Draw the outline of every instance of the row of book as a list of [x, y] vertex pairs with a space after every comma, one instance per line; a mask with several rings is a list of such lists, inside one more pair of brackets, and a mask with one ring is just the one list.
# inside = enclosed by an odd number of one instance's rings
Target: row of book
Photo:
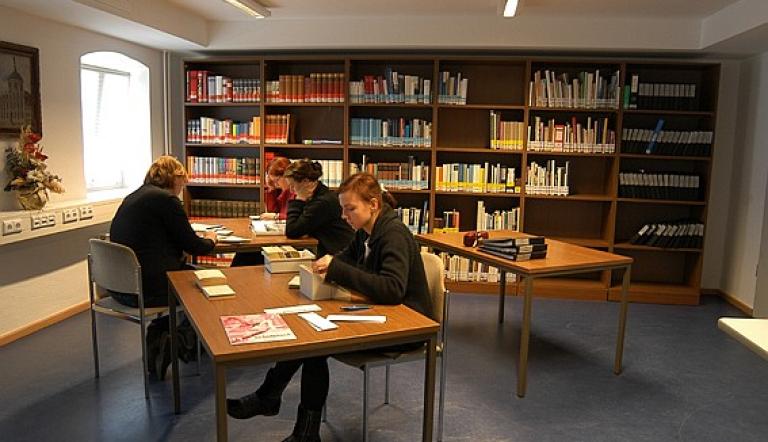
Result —
[[191, 119], [187, 121], [187, 129], [186, 142], [190, 144], [259, 144], [261, 135], [261, 118], [258, 116], [254, 116], [251, 121], [243, 122], [238, 122], [228, 119], [222, 120], [206, 117], [202, 117], [195, 119]]
[[266, 101], [270, 103], [344, 103], [344, 73], [310, 73], [309, 76], [301, 75], [279, 75], [278, 80], [267, 81], [265, 85]]
[[401, 74], [387, 66], [384, 75], [364, 75], [362, 80], [349, 82], [349, 97], [351, 103], [396, 103], [431, 104], [431, 80], [418, 76]]
[[663, 199], [674, 200], [696, 201], [701, 200], [702, 194], [701, 176], [697, 175], [670, 173], [648, 173], [641, 171], [639, 172], [619, 172], [619, 196], [625, 198]]
[[264, 141], [267, 144], [286, 144], [290, 142], [292, 137], [292, 131], [294, 127], [295, 121], [292, 120], [292, 114], [275, 114], [265, 116]]
[[259, 158], [202, 157], [200, 156], [187, 156], [187, 170], [189, 174], [189, 182], [194, 183], [219, 184], [256, 184], [260, 183], [260, 178], [259, 174], [260, 166], [260, 162]]
[[700, 156], [705, 157], [710, 155], [713, 139], [713, 131], [681, 131], [629, 128], [622, 128], [622, 152], [627, 153], [668, 155], [689, 156]]
[[202, 255], [196, 256], [196, 264], [207, 267], [230, 267], [234, 259], [235, 253], [214, 253], [216, 254]]
[[384, 187], [391, 190], [425, 190], [429, 188], [429, 166], [425, 165], [423, 161], [418, 161], [413, 156], [409, 156], [407, 162], [386, 162], [372, 163], [368, 162], [367, 156], [363, 155], [361, 164], [350, 163], [350, 175], [364, 171], [373, 174]]
[[413, 234], [426, 233], [428, 229], [429, 218], [428, 201], [425, 200], [422, 208], [412, 207], [399, 207], [395, 209], [398, 216]]
[[442, 217], [435, 217], [434, 221], [433, 230], [434, 233], [439, 233], [458, 232], [460, 229], [460, 223], [461, 215], [459, 211], [454, 209], [455, 210], [447, 210], [442, 212]]
[[520, 188], [515, 168], [498, 163], [494, 164], [486, 162], [482, 164], [452, 163], [445, 163], [435, 168], [435, 185], [437, 191], [451, 191], [481, 193], [520, 193]]
[[550, 70], [536, 71], [529, 87], [529, 106], [560, 108], [613, 109], [618, 109], [621, 92], [619, 80], [620, 75], [618, 70], [603, 76], [599, 69], [594, 72], [582, 71], [572, 77], [568, 72], [560, 73]]
[[350, 143], [355, 145], [374, 146], [384, 146], [432, 147], [432, 122], [417, 118], [409, 119], [400, 117], [383, 119], [375, 118], [352, 118], [350, 125]]
[[[439, 255], [443, 262], [445, 267], [445, 277], [447, 281], [456, 282], [479, 282], [498, 283], [500, 279], [500, 273], [499, 269], [461, 256], [450, 254], [442, 251]], [[510, 272], [505, 275], [508, 284], [516, 281], [516, 275]]]
[[639, 75], [632, 75], [629, 86], [629, 97], [624, 100], [625, 109], [648, 109], [677, 110], [690, 111], [699, 109], [699, 100], [697, 94], [697, 85], [694, 83], [672, 83], [640, 82]]
[[531, 162], [529, 166], [526, 185], [525, 189], [527, 194], [536, 195], [554, 195], [565, 196], [569, 194], [569, 161], [565, 161], [562, 166], [558, 166], [555, 160], [548, 160], [544, 166], [542, 166], [535, 162]]
[[548, 247], [543, 236], [536, 236], [524, 238], [506, 238], [482, 239], [479, 244], [478, 249], [486, 253], [506, 259], [514, 261], [525, 261], [533, 259], [540, 259], [546, 257]]
[[616, 132], [609, 128], [609, 119], [587, 117], [586, 124], [577, 121], [575, 116], [568, 122], [558, 122], [553, 117], [545, 122], [540, 116], [535, 116], [533, 123], [528, 129], [528, 150], [535, 151], [571, 152], [588, 153], [614, 153], [616, 144]]
[[484, 201], [477, 201], [476, 222], [476, 231], [508, 230], [519, 231], [520, 222], [520, 208], [517, 207], [506, 210], [496, 210], [490, 213], [486, 209]]
[[256, 78], [243, 78], [233, 79], [229, 77], [220, 75], [215, 75], [211, 72], [204, 70], [188, 70], [186, 77], [186, 102], [193, 103], [221, 103], [234, 102], [238, 103], [249, 102], [256, 103], [260, 101], [261, 91], [260, 79]]
[[[322, 175], [321, 179], [325, 185], [331, 188], [338, 188], [343, 182], [343, 160], [312, 160], [320, 163], [322, 170]], [[297, 161], [297, 159], [292, 159], [289, 161]]]
[[195, 217], [235, 218], [245, 217], [259, 213], [259, 201], [227, 200], [199, 199], [192, 199], [190, 202], [190, 216]]
[[492, 110], [490, 112], [490, 145], [491, 149], [508, 150], [522, 150], [525, 133], [525, 127], [523, 121], [501, 121], [502, 115]]
[[666, 248], [700, 248], [703, 246], [704, 230], [704, 224], [699, 222], [671, 222], [669, 223], [656, 223], [646, 224], [629, 240], [632, 244]]
[[467, 105], [468, 84], [469, 78], [463, 77], [461, 72], [456, 73], [455, 75], [447, 71], [439, 72], [438, 83], [438, 103], [442, 104], [461, 105]]

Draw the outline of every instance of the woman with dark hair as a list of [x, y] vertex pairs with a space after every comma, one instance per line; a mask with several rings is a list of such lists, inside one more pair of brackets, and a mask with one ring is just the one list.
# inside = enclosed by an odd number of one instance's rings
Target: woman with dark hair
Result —
[[[286, 225], [286, 237], [297, 238], [307, 235], [318, 239], [318, 256], [338, 252], [348, 245], [354, 234], [351, 226], [342, 220], [338, 196], [319, 180], [323, 173], [320, 163], [307, 159], [292, 162], [285, 171], [284, 178], [295, 192], [296, 198], [288, 202]], [[301, 397], [295, 431], [284, 441], [319, 441], [319, 420], [315, 431], [307, 433], [307, 425], [316, 421], [327, 397], [329, 382], [327, 355], [299, 360], [277, 362], [268, 372], [261, 386], [255, 392], [237, 399], [228, 399], [227, 410], [230, 416], [240, 419], [246, 419], [258, 415], [275, 415], [279, 411], [282, 393], [299, 368], [303, 366], [301, 382]]]
[[321, 163], [307, 159], [292, 162], [285, 172], [284, 177], [288, 182], [296, 195], [288, 204], [285, 233], [288, 238], [299, 238], [306, 235], [310, 236], [318, 240], [318, 256], [337, 253], [347, 246], [353, 235], [353, 230], [341, 217], [341, 209], [338, 196], [319, 180], [323, 173]]

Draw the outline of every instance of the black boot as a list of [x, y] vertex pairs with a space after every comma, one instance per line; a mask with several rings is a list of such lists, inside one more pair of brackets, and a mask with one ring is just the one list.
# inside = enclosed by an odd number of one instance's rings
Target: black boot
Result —
[[159, 380], [164, 380], [168, 369], [171, 363], [171, 339], [170, 334], [166, 331], [164, 331], [160, 339], [159, 350], [157, 355], [154, 360], [155, 373]]
[[322, 414], [322, 410], [309, 410], [300, 405], [299, 405], [297, 418], [293, 432], [290, 436], [281, 442], [321, 442], [319, 432]]
[[264, 381], [257, 391], [237, 399], [227, 399], [227, 413], [232, 417], [238, 419], [247, 419], [257, 415], [270, 416], [278, 415], [280, 407], [282, 394], [289, 382], [285, 382], [281, 380], [277, 369], [274, 367], [269, 369]]

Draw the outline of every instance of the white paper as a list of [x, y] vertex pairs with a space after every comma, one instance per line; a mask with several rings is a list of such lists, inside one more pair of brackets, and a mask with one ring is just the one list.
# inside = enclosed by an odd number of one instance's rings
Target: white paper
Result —
[[300, 305], [281, 307], [265, 309], [264, 310], [265, 313], [278, 314], [285, 314], [300, 313], [320, 311], [321, 307], [316, 304], [309, 304], [305, 305]]
[[341, 314], [334, 314], [332, 315], [328, 315], [326, 319], [330, 321], [362, 322], [381, 323], [385, 323], [387, 318], [382, 315], [359, 315], [347, 314], [349, 315]]
[[240, 237], [235, 235], [231, 235], [229, 236], [225, 236], [217, 238], [219, 242], [226, 243], [242, 243], [251, 241], [247, 238]]

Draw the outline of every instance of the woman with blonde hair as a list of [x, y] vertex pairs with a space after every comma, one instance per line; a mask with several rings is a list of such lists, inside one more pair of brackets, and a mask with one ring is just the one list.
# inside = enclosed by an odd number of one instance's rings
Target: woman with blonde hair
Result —
[[[150, 167], [140, 188], [124, 198], [113, 219], [110, 230], [110, 240], [129, 247], [135, 252], [142, 270], [142, 287], [145, 307], [166, 306], [168, 302], [166, 272], [185, 268], [184, 253], [201, 256], [208, 253], [215, 247], [216, 237], [215, 232], [205, 232], [203, 239], [193, 231], [178, 195], [183, 189], [187, 181], [187, 173], [183, 165], [173, 156], [161, 156]], [[148, 333], [147, 338], [150, 355], [149, 363], [150, 371], [164, 369], [156, 374], [163, 379], [167, 361], [156, 362], [151, 355], [157, 356], [157, 342]], [[112, 297], [117, 301], [128, 306], [137, 307], [137, 297], [128, 294], [112, 293]], [[150, 333], [156, 329], [168, 331], [167, 320], [160, 321], [156, 320], [150, 326]]]

